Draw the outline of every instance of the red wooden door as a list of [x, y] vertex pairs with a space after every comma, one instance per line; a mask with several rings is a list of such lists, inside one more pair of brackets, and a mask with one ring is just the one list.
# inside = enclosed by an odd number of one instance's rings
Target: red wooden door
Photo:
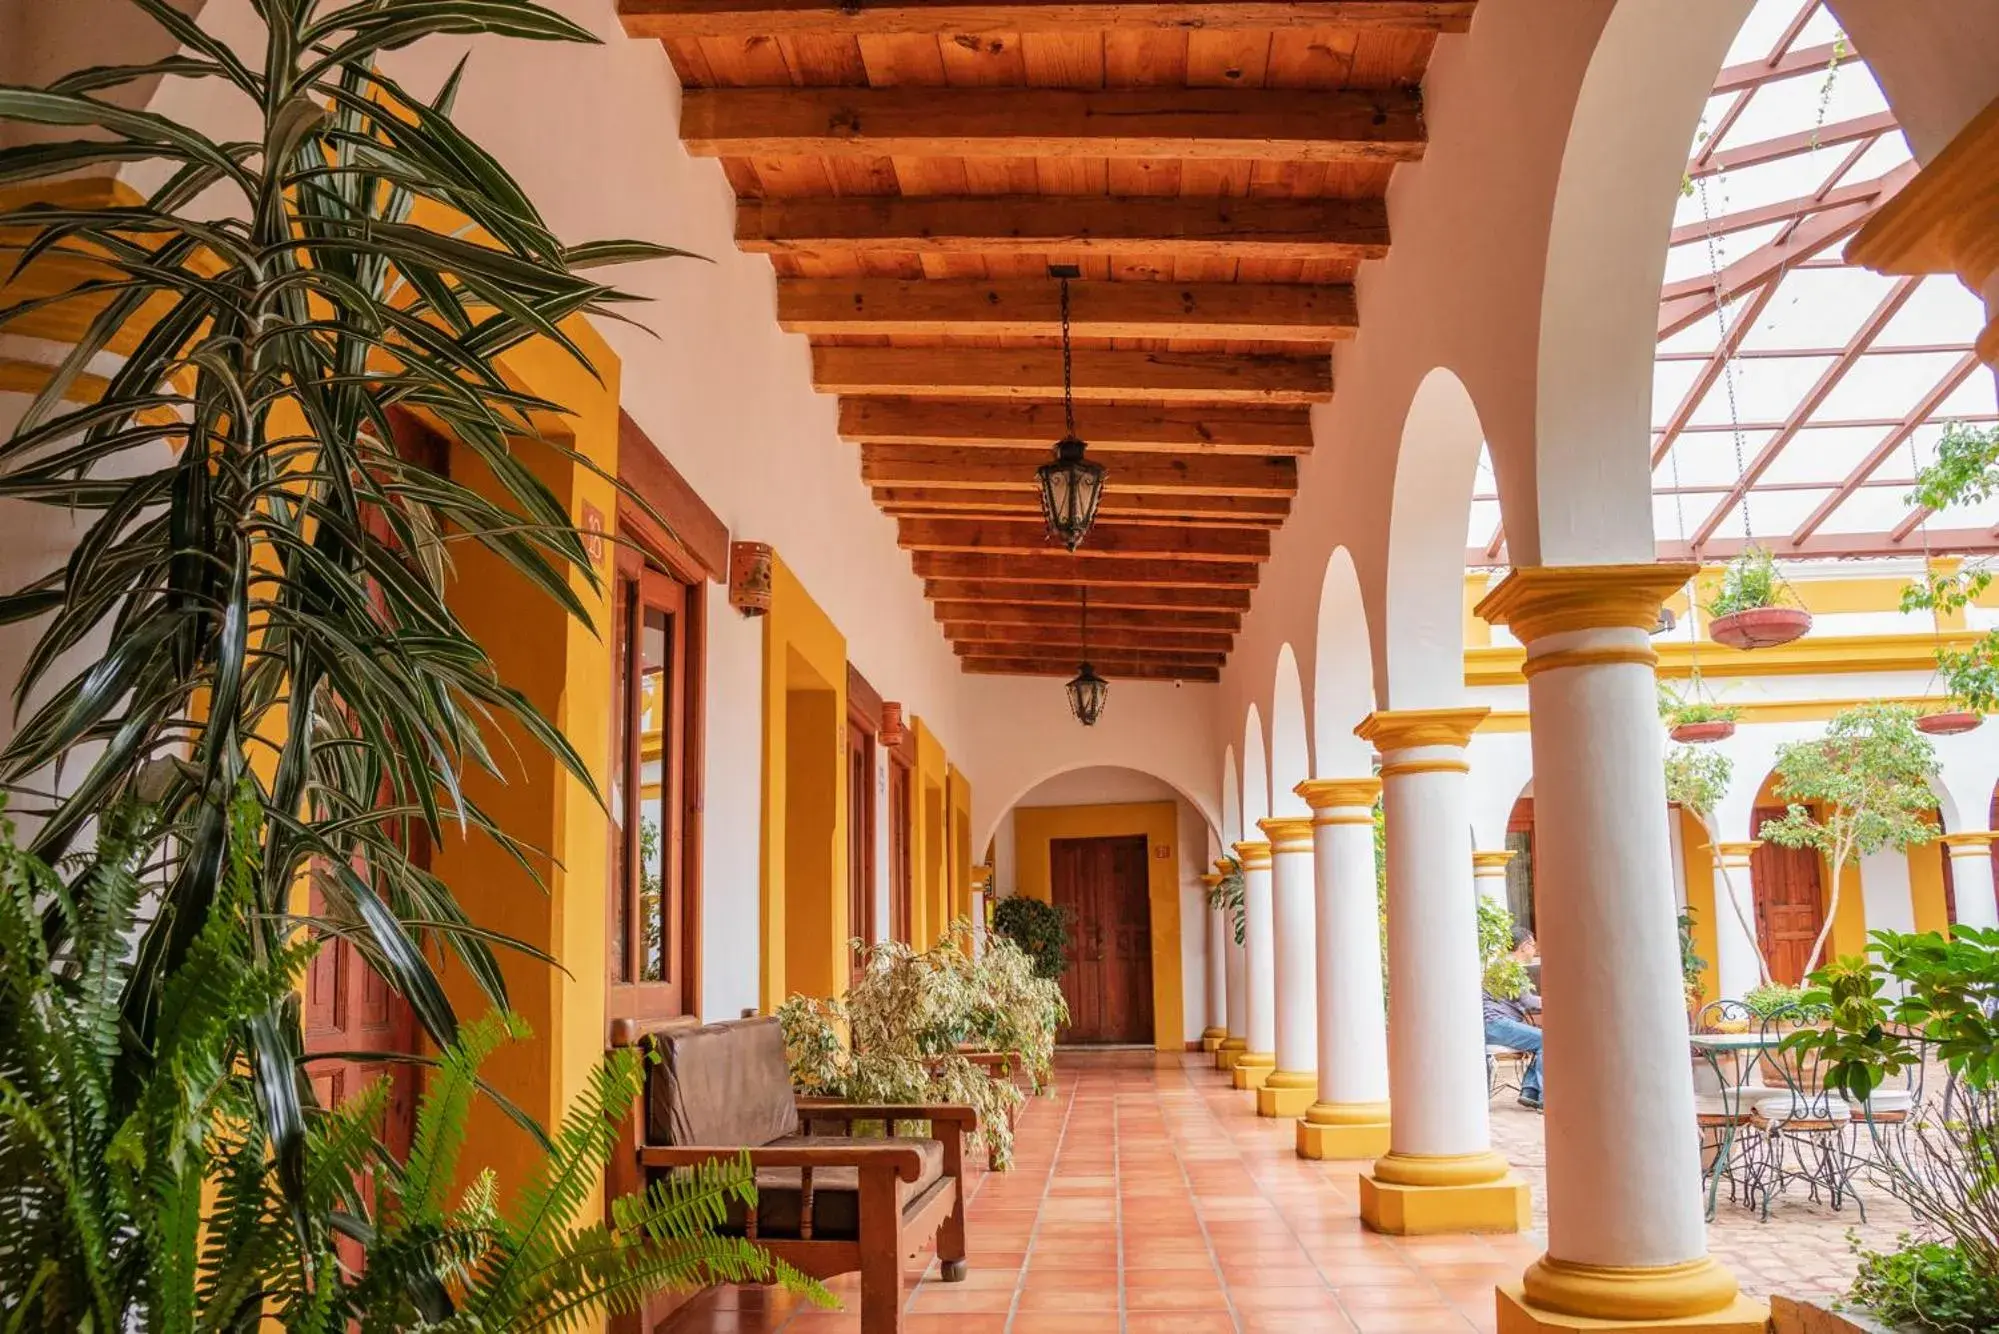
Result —
[[[1811, 951], [1825, 922], [1820, 855], [1813, 849], [1790, 849], [1766, 841], [1752, 853], [1751, 868], [1759, 941], [1775, 981], [1792, 985], [1801, 984]], [[1766, 820], [1783, 818], [1784, 807], [1756, 808], [1752, 827], [1760, 830]]]
[[1067, 1043], [1150, 1043], [1153, 1032], [1147, 839], [1142, 836], [1051, 840], [1051, 897], [1054, 904], [1071, 912], [1071, 935], [1061, 982], [1072, 1020], [1060, 1036]]

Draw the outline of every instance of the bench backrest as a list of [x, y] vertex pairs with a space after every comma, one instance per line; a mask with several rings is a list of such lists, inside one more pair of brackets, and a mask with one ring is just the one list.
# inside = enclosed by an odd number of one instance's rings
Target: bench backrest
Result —
[[677, 1029], [656, 1035], [653, 1040], [662, 1057], [648, 1078], [648, 1138], [657, 1144], [756, 1147], [799, 1132], [799, 1122], [779, 1022], [773, 1015]]

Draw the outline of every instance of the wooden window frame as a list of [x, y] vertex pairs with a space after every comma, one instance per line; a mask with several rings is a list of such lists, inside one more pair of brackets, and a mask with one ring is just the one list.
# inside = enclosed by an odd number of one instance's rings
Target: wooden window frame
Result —
[[[848, 936], [872, 945], [877, 940], [878, 924], [875, 885], [877, 869], [876, 828], [881, 815], [875, 780], [882, 712], [880, 695], [850, 663], [847, 667], [847, 727], [849, 782], [853, 785], [855, 750], [860, 751], [862, 782], [857, 791], [849, 791]], [[864, 955], [856, 951], [849, 963], [854, 976], [858, 977]]]
[[916, 809], [916, 749], [913, 734], [906, 734], [901, 744], [888, 748], [890, 767], [888, 791], [889, 809], [887, 814], [890, 836], [890, 938], [905, 944], [912, 944], [914, 899], [916, 876], [912, 847]]

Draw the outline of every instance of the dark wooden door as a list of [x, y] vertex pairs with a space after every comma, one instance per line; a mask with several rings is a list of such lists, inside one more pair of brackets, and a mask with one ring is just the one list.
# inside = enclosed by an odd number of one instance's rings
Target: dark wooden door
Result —
[[910, 758], [899, 749], [891, 749], [888, 770], [888, 809], [890, 896], [889, 938], [907, 944], [911, 943], [913, 872], [911, 857], [911, 776], [913, 771]]
[[[848, 729], [848, 937], [872, 944], [876, 937], [875, 908], [875, 843], [876, 813], [874, 732], [864, 721], [850, 717]], [[853, 975], [858, 977], [864, 955], [859, 951], [852, 952], [850, 964]]]
[[[1765, 842], [1752, 853], [1751, 869], [1759, 942], [1775, 981], [1792, 985], [1801, 984], [1812, 949], [1825, 922], [1820, 854], [1813, 849], [1792, 849]], [[1783, 818], [1784, 807], [1756, 808], [1752, 827], [1760, 830], [1766, 820]]]
[[1061, 983], [1072, 1020], [1059, 1039], [1069, 1043], [1151, 1043], [1153, 1024], [1147, 839], [1142, 836], [1051, 840], [1051, 902], [1071, 913], [1071, 936]]

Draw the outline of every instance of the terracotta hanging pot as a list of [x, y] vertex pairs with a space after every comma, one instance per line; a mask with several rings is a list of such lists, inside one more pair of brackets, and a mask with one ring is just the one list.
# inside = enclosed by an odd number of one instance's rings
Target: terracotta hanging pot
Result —
[[1669, 735], [1673, 741], [1688, 744], [1702, 744], [1722, 741], [1732, 736], [1736, 730], [1736, 723], [1728, 720], [1711, 720], [1678, 724], [1669, 730]]
[[1956, 710], [1926, 714], [1918, 717], [1915, 724], [1918, 730], [1931, 735], [1955, 735], [1971, 731], [1979, 727], [1983, 720], [1980, 714], [1968, 711]]
[[1749, 650], [1779, 646], [1795, 641], [1809, 631], [1813, 620], [1810, 613], [1802, 608], [1783, 606], [1772, 606], [1747, 609], [1716, 617], [1709, 623], [1709, 634], [1714, 641], [1726, 647]]

